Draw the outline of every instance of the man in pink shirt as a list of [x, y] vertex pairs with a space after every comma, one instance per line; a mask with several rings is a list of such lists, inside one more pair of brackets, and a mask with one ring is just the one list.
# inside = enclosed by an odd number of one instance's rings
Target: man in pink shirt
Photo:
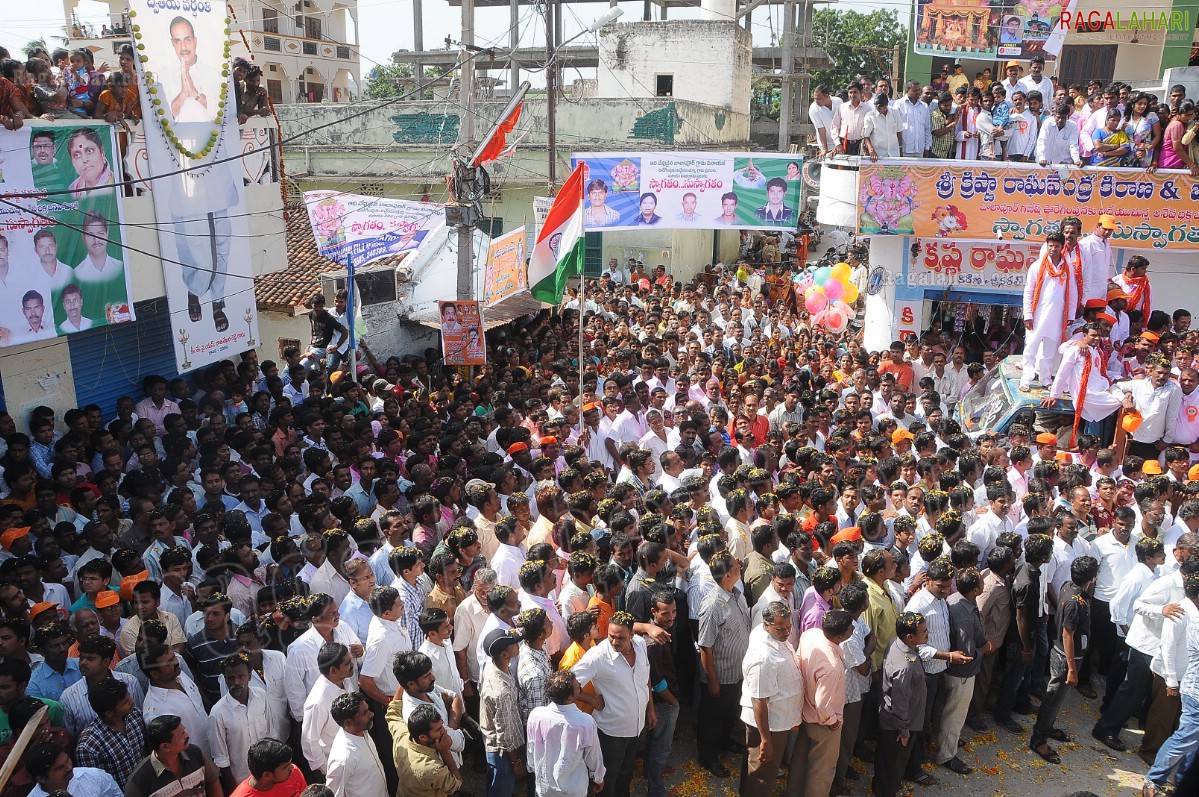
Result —
[[820, 627], [807, 630], [801, 635], [798, 653], [803, 680], [802, 720], [791, 763], [791, 768], [804, 773], [802, 797], [827, 797], [830, 791], [840, 748], [840, 738], [846, 694], [844, 661], [840, 644], [851, 636], [853, 620], [849, 612], [839, 609], [825, 612]]

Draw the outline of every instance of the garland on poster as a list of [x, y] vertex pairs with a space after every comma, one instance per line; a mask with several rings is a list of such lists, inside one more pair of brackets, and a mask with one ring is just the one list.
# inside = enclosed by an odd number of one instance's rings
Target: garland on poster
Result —
[[986, 60], [999, 58], [1028, 60], [1039, 54], [1050, 62], [1057, 58], [1064, 31], [1060, 20], [1063, 13], [1072, 14], [1077, 4], [1077, 0], [1064, 3], [1059, 0], [934, 0], [916, 5], [916, 31], [914, 39], [914, 52], [923, 55]]
[[585, 169], [584, 226], [588, 229], [616, 230], [661, 229], [717, 229], [796, 230], [802, 199], [802, 156], [788, 154], [703, 152], [673, 153], [573, 153], [572, 170], [582, 161]]
[[527, 237], [526, 228], [523, 226], [490, 241], [485, 276], [482, 302], [484, 307], [490, 308], [504, 299], [528, 288], [525, 261], [525, 249]]
[[0, 347], [41, 340], [135, 320], [123, 247], [123, 218], [121, 198], [115, 187], [119, 151], [112, 126], [105, 124], [25, 126], [16, 131], [0, 131], [0, 193], [16, 205], [0, 204]]
[[180, 373], [216, 362], [259, 345], [258, 319], [253, 287], [253, 262], [245, 194], [247, 177], [235, 150], [242, 145], [235, 114], [226, 109], [232, 97], [229, 56], [230, 22], [225, 3], [166, 3], [155, 0], [127, 0], [138, 53], [138, 72], [149, 179], [141, 185], [152, 193], [177, 366]]
[[976, 164], [916, 165], [910, 161], [882, 160], [875, 163], [863, 162], [859, 172], [857, 233], [864, 235], [905, 235], [923, 238], [990, 239], [1042, 241], [1064, 216], [1078, 216], [1088, 230], [1101, 214], [1112, 214], [1119, 223], [1111, 242], [1122, 248], [1199, 250], [1199, 182], [1185, 171], [1163, 170], [1151, 174], [1139, 169], [1084, 169], [1061, 166], [1049, 169], [1030, 164], [980, 165]]
[[385, 257], [415, 250], [432, 230], [444, 222], [444, 206], [440, 204], [364, 196], [334, 191], [305, 191], [304, 198], [319, 252], [322, 256], [343, 265], [351, 258], [356, 268]]
[[445, 366], [481, 366], [486, 364], [486, 356], [483, 325], [479, 302], [463, 300], [459, 301], [438, 301], [441, 322], [442, 354]]

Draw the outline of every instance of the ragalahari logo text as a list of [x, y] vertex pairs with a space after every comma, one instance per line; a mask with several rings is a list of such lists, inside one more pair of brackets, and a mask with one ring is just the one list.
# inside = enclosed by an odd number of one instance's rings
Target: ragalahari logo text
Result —
[[1079, 12], [1062, 11], [1059, 19], [1062, 30], [1079, 33], [1157, 31], [1192, 31], [1195, 26], [1189, 11], [1155, 11], [1129, 12], [1118, 10], [1093, 9]]

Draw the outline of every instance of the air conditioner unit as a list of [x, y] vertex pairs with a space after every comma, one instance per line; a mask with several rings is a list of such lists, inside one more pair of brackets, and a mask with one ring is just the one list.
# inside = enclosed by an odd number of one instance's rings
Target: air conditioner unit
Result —
[[[396, 301], [398, 287], [398, 276], [394, 266], [379, 265], [355, 269], [356, 298], [362, 307]], [[348, 276], [344, 271], [320, 275], [321, 287], [329, 308], [334, 306], [334, 297], [337, 291], [346, 288]]]

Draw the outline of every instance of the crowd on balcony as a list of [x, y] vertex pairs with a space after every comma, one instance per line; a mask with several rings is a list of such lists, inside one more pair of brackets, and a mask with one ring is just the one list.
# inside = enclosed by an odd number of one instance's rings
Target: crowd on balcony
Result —
[[872, 159], [905, 157], [962, 160], [1028, 162], [1087, 166], [1186, 169], [1199, 176], [1199, 144], [1195, 124], [1196, 108], [1182, 85], [1172, 85], [1164, 99], [1151, 92], [1138, 91], [1126, 83], [1093, 80], [1086, 84], [1066, 84], [1044, 73], [1044, 60], [1039, 55], [1031, 60], [1026, 76], [1021, 61], [1007, 61], [1003, 80], [992, 80], [989, 69], [971, 81], [957, 63], [926, 84], [909, 80], [901, 97], [887, 78], [854, 80], [839, 97], [826, 85], [816, 87], [809, 111], [821, 157], [832, 154], [863, 155]]

